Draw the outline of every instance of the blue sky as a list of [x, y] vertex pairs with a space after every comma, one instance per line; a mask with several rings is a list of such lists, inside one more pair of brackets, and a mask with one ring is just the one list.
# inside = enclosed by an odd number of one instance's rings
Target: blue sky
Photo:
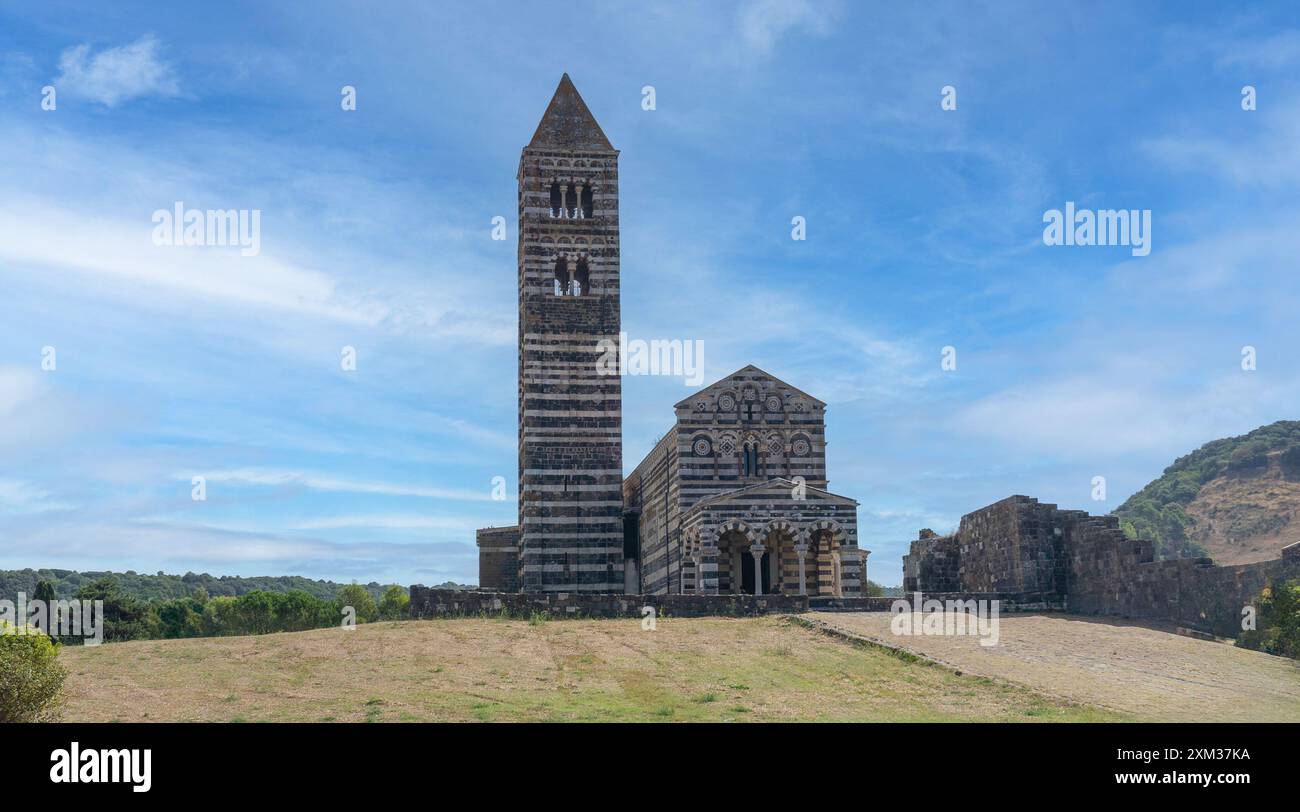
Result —
[[[831, 490], [860, 499], [859, 530], [874, 581], [897, 585], [905, 546], [922, 526], [945, 532], [966, 512], [1016, 492], [1095, 512], [1109, 512], [1176, 458], [1207, 441], [1297, 415], [1300, 224], [1300, 16], [1289, 3], [1236, 9], [1197, 3], [755, 3], [260, 4], [31, 4], [0, 9], [0, 567], [262, 574], [423, 583], [476, 580], [475, 527], [515, 521], [515, 167], [562, 72], [568, 72], [621, 155], [623, 323], [632, 336], [704, 340], [707, 381], [752, 363], [827, 401]], [[154, 246], [152, 214], [179, 201], [192, 208], [261, 210], [261, 252]], [[1069, 201], [1082, 208], [1151, 209], [1153, 250], [1043, 245], [1043, 213]], [[630, 470], [672, 421], [672, 405], [690, 391], [674, 377], [628, 377], [624, 389], [625, 466]], [[340, 110], [342, 86], [357, 87], [357, 111]], [[490, 240], [495, 215], [509, 219], [509, 240]], [[509, 501], [491, 500], [492, 477], [509, 481]], [[341, 347], [357, 348], [357, 370], [340, 370]], [[207, 477], [207, 500], [191, 500], [191, 477]], [[1257, 110], [1241, 110], [1243, 84], [1257, 88]], [[807, 240], [789, 239], [794, 215], [807, 218]], [[943, 86], [956, 87], [957, 110], [939, 109]], [[957, 370], [940, 369], [942, 347], [957, 348]], [[1092, 477], [1106, 476], [1107, 500], [1092, 500]], [[41, 109], [43, 86], [57, 88], [57, 110]], [[1245, 345], [1257, 348], [1258, 369], [1241, 369]], [[644, 85], [656, 88], [656, 110], [641, 109]], [[42, 370], [42, 347], [55, 348], [57, 369]]]

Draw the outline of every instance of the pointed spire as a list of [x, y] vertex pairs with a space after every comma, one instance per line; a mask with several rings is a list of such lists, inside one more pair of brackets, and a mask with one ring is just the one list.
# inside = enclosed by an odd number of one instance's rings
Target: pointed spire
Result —
[[533, 147], [555, 147], [563, 149], [601, 150], [613, 150], [612, 146], [570, 79], [565, 72], [528, 146]]

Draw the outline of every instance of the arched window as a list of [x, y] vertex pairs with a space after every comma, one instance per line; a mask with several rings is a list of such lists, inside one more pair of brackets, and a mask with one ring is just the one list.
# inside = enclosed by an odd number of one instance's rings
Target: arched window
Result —
[[753, 477], [758, 476], [758, 443], [755, 441], [748, 441], [743, 445], [741, 463], [743, 477]]
[[561, 212], [563, 208], [563, 201], [560, 186], [558, 182], [552, 182], [549, 193], [550, 209], [550, 217], [557, 218], [561, 216]]
[[583, 218], [589, 218], [593, 216], [593, 191], [590, 185], [583, 187], [580, 204]]
[[573, 295], [580, 296], [590, 292], [590, 274], [587, 260], [585, 257], [578, 260], [573, 282], [574, 282], [574, 290]]
[[570, 286], [570, 282], [567, 262], [564, 257], [557, 257], [553, 270], [554, 295], [558, 296], [567, 295]]

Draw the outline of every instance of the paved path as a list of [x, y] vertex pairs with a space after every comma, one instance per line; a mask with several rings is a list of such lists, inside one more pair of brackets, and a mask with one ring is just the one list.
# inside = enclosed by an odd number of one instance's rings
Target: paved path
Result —
[[1118, 620], [1059, 615], [1003, 615], [1000, 619], [1000, 640], [997, 646], [981, 647], [975, 636], [900, 636], [890, 633], [890, 613], [813, 613], [806, 616], [841, 630], [936, 659], [969, 673], [1019, 683], [1056, 696], [1132, 714], [1143, 719], [1167, 721], [1300, 721], [1300, 666], [1295, 661], [1238, 648], [1228, 644], [1191, 638]]

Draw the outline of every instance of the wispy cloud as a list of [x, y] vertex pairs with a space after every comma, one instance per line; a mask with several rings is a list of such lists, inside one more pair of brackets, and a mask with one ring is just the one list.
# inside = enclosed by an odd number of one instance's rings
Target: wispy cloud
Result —
[[0, 512], [25, 513], [37, 513], [68, 508], [70, 505], [52, 498], [50, 493], [25, 481], [13, 479], [0, 479]]
[[739, 27], [743, 39], [756, 53], [767, 54], [783, 36], [795, 30], [822, 36], [828, 32], [838, 9], [837, 4], [829, 2], [814, 2], [810, 0], [754, 0], [743, 7], [739, 14]]
[[478, 490], [377, 481], [357, 480], [298, 471], [250, 468], [190, 473], [177, 473], [174, 478], [188, 481], [195, 475], [201, 475], [210, 483], [225, 482], [266, 487], [297, 487], [320, 491], [408, 497], [427, 499], [467, 501], [492, 501], [490, 485]]
[[160, 57], [160, 42], [153, 34], [146, 34], [130, 44], [94, 51], [89, 43], [64, 49], [59, 61], [60, 72], [55, 85], [61, 94], [93, 100], [110, 108], [121, 103], [146, 96], [173, 97], [180, 95], [179, 82], [173, 68]]

